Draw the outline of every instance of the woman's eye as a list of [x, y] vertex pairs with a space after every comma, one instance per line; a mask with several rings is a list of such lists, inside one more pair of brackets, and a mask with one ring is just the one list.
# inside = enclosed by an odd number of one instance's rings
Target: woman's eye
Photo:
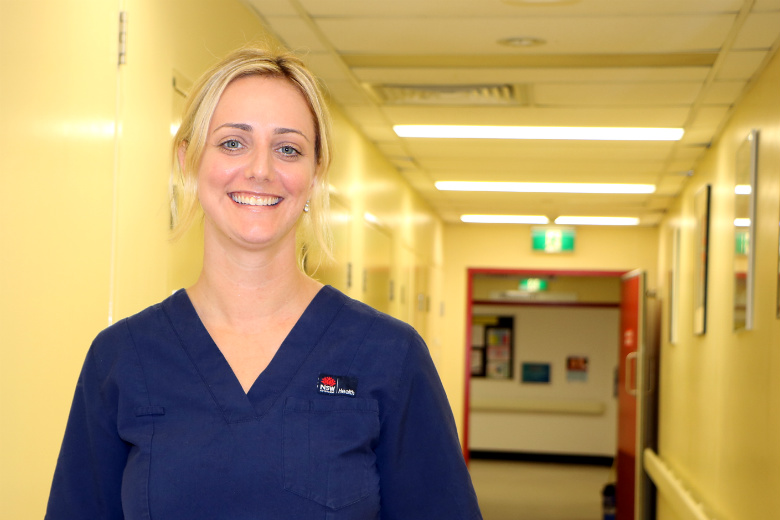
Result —
[[230, 140], [227, 140], [222, 143], [222, 147], [223, 147], [228, 150], [237, 150], [241, 148], [242, 147], [241, 143], [237, 140], [233, 139], [228, 139]]
[[281, 147], [280, 146], [279, 150], [281, 154], [288, 156], [292, 156], [299, 155], [299, 153], [297, 149], [292, 146], [288, 145], [285, 145]]

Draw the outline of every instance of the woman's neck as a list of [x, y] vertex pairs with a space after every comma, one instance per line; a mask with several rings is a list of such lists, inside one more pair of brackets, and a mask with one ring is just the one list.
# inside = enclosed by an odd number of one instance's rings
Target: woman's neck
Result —
[[201, 275], [195, 284], [186, 291], [204, 321], [215, 321], [240, 329], [251, 329], [267, 325], [269, 320], [297, 318], [311, 301], [323, 285], [308, 277], [298, 269], [294, 251], [276, 251], [268, 254], [242, 251], [215, 251], [207, 246]]

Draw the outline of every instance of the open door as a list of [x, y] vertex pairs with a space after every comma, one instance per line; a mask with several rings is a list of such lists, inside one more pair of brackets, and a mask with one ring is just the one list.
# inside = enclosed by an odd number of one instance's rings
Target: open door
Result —
[[622, 277], [620, 348], [618, 375], [618, 446], [616, 462], [617, 472], [617, 520], [650, 520], [652, 508], [652, 491], [650, 482], [644, 471], [642, 453], [653, 441], [653, 406], [656, 386], [652, 375], [656, 365], [648, 356], [647, 329], [646, 274], [642, 271], [632, 271]]

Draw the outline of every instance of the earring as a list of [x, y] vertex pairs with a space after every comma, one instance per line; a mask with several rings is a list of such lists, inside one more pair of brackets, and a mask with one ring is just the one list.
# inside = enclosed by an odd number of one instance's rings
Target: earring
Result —
[[310, 209], [310, 202], [308, 199], [305, 204], [303, 209], [304, 213], [309, 213]]

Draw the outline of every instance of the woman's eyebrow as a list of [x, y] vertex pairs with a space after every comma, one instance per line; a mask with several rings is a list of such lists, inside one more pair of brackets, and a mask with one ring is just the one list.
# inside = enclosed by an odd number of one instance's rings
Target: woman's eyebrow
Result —
[[254, 129], [250, 124], [236, 123], [224, 123], [213, 130], [216, 131], [224, 127], [235, 128], [246, 132], [250, 132]]
[[285, 128], [277, 128], [274, 130], [274, 134], [277, 135], [289, 133], [293, 133], [301, 135], [302, 137], [308, 141], [309, 141], [309, 139], [304, 133], [300, 131], [295, 129]]
[[[243, 123], [225, 123], [215, 128], [215, 132], [220, 129], [225, 127], [238, 129], [247, 132], [252, 132], [253, 128], [251, 125]], [[295, 129], [282, 127], [274, 129], [273, 133], [276, 135], [280, 135], [290, 133], [294, 133], [300, 135], [309, 142], [309, 138], [302, 132]]]

